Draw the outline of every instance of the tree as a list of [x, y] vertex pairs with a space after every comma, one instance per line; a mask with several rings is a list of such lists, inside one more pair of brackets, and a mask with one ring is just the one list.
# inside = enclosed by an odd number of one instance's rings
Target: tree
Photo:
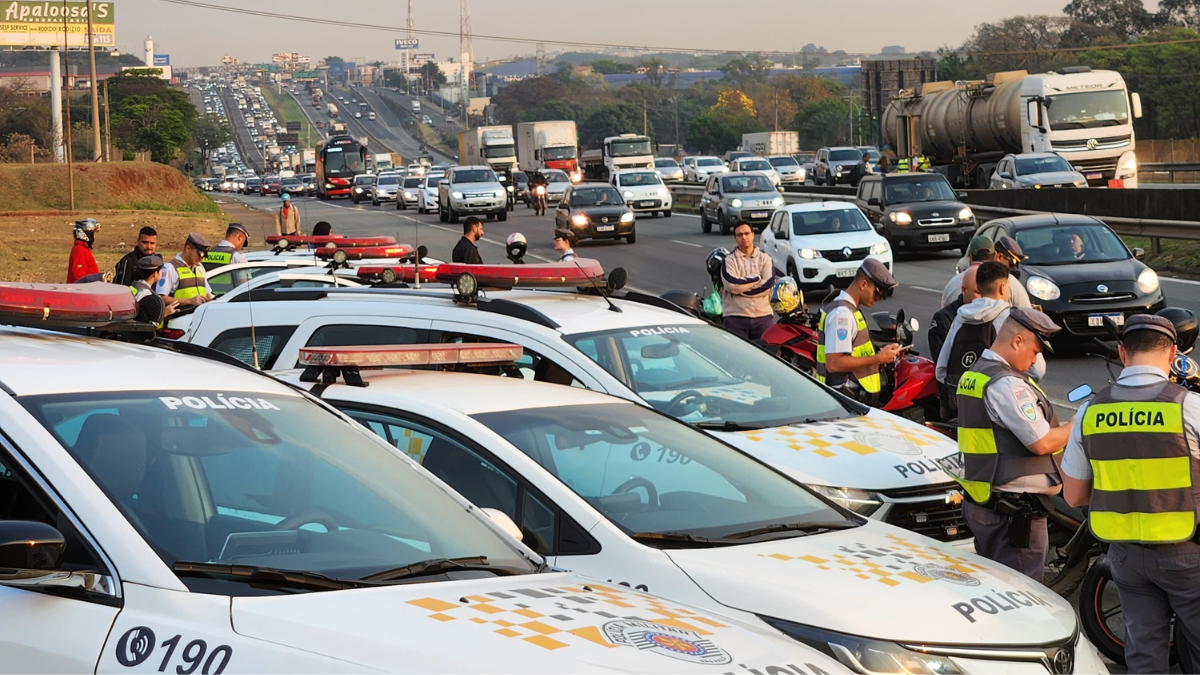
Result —
[[693, 118], [688, 125], [688, 145], [706, 153], [717, 153], [740, 146], [743, 134], [761, 131], [765, 129], [764, 125], [755, 118], [747, 115], [732, 115], [716, 110], [711, 110]]
[[977, 26], [975, 32], [964, 45], [964, 49], [973, 59], [982, 73], [1024, 69], [1033, 72], [1043, 72], [1072, 61], [1066, 53], [1056, 53], [1062, 46], [1062, 37], [1071, 25], [1071, 18], [1041, 15], [1022, 15], [1003, 19], [994, 23], [984, 23]]
[[756, 114], [753, 101], [741, 91], [736, 89], [721, 91], [718, 97], [718, 101], [713, 107], [712, 111], [733, 116], [747, 116], [752, 117]]
[[905, 47], [897, 45], [889, 45], [881, 48], [880, 53], [884, 55], [903, 55], [907, 53]]
[[232, 130], [226, 120], [219, 115], [213, 114], [204, 114], [193, 125], [191, 131], [191, 137], [200, 155], [201, 165], [207, 168], [212, 152], [233, 138]]
[[590, 63], [593, 71], [602, 75], [630, 73], [636, 72], [635, 67], [631, 64], [620, 62], [610, 59], [601, 59]]
[[1128, 41], [1154, 28], [1158, 22], [1158, 17], [1146, 10], [1142, 0], [1072, 0], [1062, 11], [1074, 20], [1111, 30], [1124, 41]]
[[430, 61], [423, 64], [420, 68], [419, 72], [422, 80], [428, 89], [436, 89], [446, 86], [448, 81], [445, 75], [440, 68], [435, 62]]
[[188, 126], [180, 112], [156, 96], [135, 95], [124, 98], [113, 106], [114, 117], [113, 126], [121, 148], [139, 151], [150, 150], [153, 162], [168, 163], [175, 159], [181, 147], [189, 140]]
[[[612, 103], [598, 108], [591, 113], [579, 128], [580, 143], [585, 146], [594, 146], [600, 143], [606, 137], [627, 133], [643, 134], [643, 110], [628, 103]], [[648, 126], [645, 133], [654, 134], [652, 126]]]
[[566, 93], [566, 87], [556, 79], [548, 77], [537, 77], [515, 82], [503, 88], [491, 99], [496, 108], [496, 118], [502, 124], [513, 124], [522, 120], [522, 115], [532, 111], [543, 103], [563, 98]]
[[1177, 25], [1200, 32], [1200, 0], [1160, 0], [1158, 18], [1161, 23]]
[[972, 57], [962, 58], [957, 51], [943, 46], [937, 50], [938, 61], [936, 69], [938, 80], [953, 81], [981, 79], [983, 75], [979, 71]]
[[772, 62], [760, 53], [754, 53], [744, 57], [734, 58], [718, 69], [725, 74], [723, 80], [739, 86], [747, 82], [760, 82], [767, 79], [773, 66]]
[[829, 98], [806, 106], [797, 115], [793, 124], [798, 133], [801, 147], [817, 147], [849, 143], [849, 111], [845, 103], [841, 99]]
[[338, 63], [344, 63], [345, 61], [342, 57], [334, 56], [328, 56], [323, 59], [324, 65], [330, 65]]

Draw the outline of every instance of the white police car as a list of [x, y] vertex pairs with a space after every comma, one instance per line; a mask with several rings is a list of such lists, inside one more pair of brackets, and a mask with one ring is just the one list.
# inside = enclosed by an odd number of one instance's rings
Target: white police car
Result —
[[[307, 388], [412, 457], [478, 506], [501, 510], [519, 525], [525, 543], [561, 567], [747, 620], [758, 619], [864, 673], [1012, 673], [1105, 672], [1091, 643], [1080, 635], [1073, 607], [1053, 592], [1013, 570], [942, 543], [835, 508], [789, 478], [737, 450], [649, 408], [597, 393], [522, 380], [516, 369], [523, 351], [517, 345], [477, 344], [305, 348], [299, 357], [306, 370], [279, 374], [285, 382]], [[513, 377], [377, 368], [398, 365], [450, 365], [457, 369], [502, 371]]]
[[[673, 309], [663, 300], [630, 292], [611, 299], [573, 291], [604, 275], [596, 260], [579, 259], [579, 265], [422, 266], [422, 289], [391, 288], [276, 290], [253, 294], [253, 303], [211, 303], [197, 308], [187, 340], [250, 361], [252, 345], [257, 345], [261, 366], [269, 371], [295, 368], [302, 346], [498, 341], [522, 345], [527, 379], [579, 386], [643, 403], [702, 428], [778, 468], [852, 510], [937, 539], [970, 548], [973, 542], [961, 516], [961, 492], [936, 461], [957, 452], [954, 442], [911, 421], [849, 401], [729, 333]], [[492, 287], [472, 302], [455, 302], [456, 290], [428, 283], [429, 279], [453, 280], [467, 270], [480, 287]], [[413, 267], [380, 268], [358, 267], [363, 279], [389, 272], [392, 281], [411, 279]], [[523, 284], [568, 286], [571, 290], [495, 290], [496, 285], [512, 287], [515, 272]]]
[[[178, 675], [275, 672], [580, 672], [809, 673], [845, 672], [834, 660], [768, 630], [613, 584], [546, 570], [543, 559], [505, 533], [516, 527], [501, 513], [490, 518], [393, 447], [304, 393], [246, 369], [152, 347], [19, 328], [0, 328], [0, 670], [7, 672], [172, 672]], [[129, 289], [100, 283], [66, 287], [0, 284], [0, 322], [105, 324], [137, 315]]]

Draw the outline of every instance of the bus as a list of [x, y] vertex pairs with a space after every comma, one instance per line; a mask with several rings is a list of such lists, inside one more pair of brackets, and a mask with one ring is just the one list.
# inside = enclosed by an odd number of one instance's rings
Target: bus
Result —
[[320, 199], [326, 200], [339, 195], [349, 197], [355, 176], [366, 173], [366, 160], [367, 150], [365, 146], [350, 136], [333, 136], [318, 144], [316, 152], [316, 180], [317, 194]]

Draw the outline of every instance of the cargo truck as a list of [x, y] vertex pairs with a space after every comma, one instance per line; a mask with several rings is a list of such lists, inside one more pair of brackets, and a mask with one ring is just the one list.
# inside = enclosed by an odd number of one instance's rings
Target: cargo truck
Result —
[[301, 154], [303, 170], [306, 173], [311, 173], [315, 172], [316, 160], [316, 154], [314, 150], [303, 150]]
[[338, 115], [338, 109], [336, 105], [332, 103], [328, 103], [326, 107], [327, 114], [331, 118], [336, 118]]
[[517, 140], [519, 164], [524, 171], [536, 170], [559, 169], [565, 171], [575, 179], [578, 174], [577, 146], [578, 142], [575, 121], [540, 121], [542, 122], [519, 123]]
[[375, 172], [403, 167], [403, 160], [400, 154], [396, 153], [377, 153], [372, 155], [372, 160]]
[[486, 126], [466, 130], [459, 135], [459, 165], [473, 165], [484, 164], [497, 171], [514, 168], [517, 164], [516, 149], [512, 133], [512, 126]]
[[1137, 168], [1133, 120], [1142, 116], [1140, 96], [1128, 93], [1123, 79], [1118, 72], [1075, 66], [1052, 72], [1031, 75], [1023, 70], [988, 74], [983, 81], [926, 83], [913, 90], [902, 90], [884, 111], [882, 126], [883, 138], [902, 156], [925, 155], [935, 170], [960, 187], [987, 188], [995, 165], [1008, 153], [1057, 152], [1084, 175], [1091, 186], [1137, 188]]
[[331, 129], [331, 133], [335, 133], [338, 134], [346, 132], [346, 127], [345, 123], [335, 122], [330, 125]]
[[583, 174], [590, 179], [608, 181], [616, 171], [624, 169], [654, 169], [652, 141], [647, 136], [635, 134], [623, 134], [618, 136], [608, 137], [596, 148], [583, 152], [579, 159]]
[[417, 114], [421, 113], [421, 101], [417, 98], [411, 98], [411, 108], [413, 113]]
[[767, 131], [769, 132], [747, 133], [742, 135], [741, 149], [757, 156], [764, 157], [775, 155], [796, 155], [799, 151], [799, 136], [797, 131]]

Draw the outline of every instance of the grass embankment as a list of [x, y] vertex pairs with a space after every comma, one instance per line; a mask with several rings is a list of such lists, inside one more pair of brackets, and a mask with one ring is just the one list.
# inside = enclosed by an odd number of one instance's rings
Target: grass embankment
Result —
[[[206, 195], [194, 187], [190, 179], [172, 167], [148, 162], [117, 162], [106, 164], [80, 163], [73, 166], [75, 211], [102, 210], [131, 210], [168, 211], [217, 214], [220, 210]], [[71, 204], [66, 164], [0, 164], [0, 214], [71, 210]]]
[[301, 126], [298, 137], [302, 146], [308, 148], [314, 148], [316, 143], [320, 138], [320, 134], [312, 127], [308, 118], [301, 109], [295, 98], [286, 93], [281, 94], [273, 87], [262, 87], [262, 93], [278, 120], [286, 127], [288, 122], [300, 122]]
[[1130, 248], [1139, 247], [1145, 249], [1146, 255], [1143, 261], [1157, 272], [1192, 279], [1200, 279], [1200, 241], [1161, 239], [1161, 252], [1157, 254], [1153, 253], [1150, 238], [1127, 236], [1122, 238]]

